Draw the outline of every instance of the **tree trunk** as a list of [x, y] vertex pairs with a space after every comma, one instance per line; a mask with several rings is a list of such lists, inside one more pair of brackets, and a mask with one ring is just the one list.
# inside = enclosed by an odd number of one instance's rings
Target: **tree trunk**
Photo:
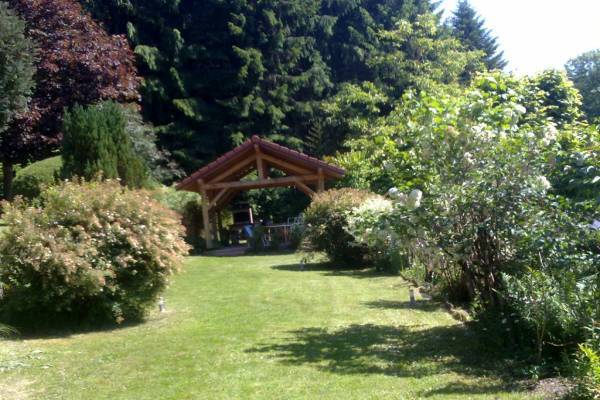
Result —
[[2, 164], [3, 170], [4, 200], [12, 200], [12, 186], [14, 175], [14, 164], [10, 161], [4, 160]]

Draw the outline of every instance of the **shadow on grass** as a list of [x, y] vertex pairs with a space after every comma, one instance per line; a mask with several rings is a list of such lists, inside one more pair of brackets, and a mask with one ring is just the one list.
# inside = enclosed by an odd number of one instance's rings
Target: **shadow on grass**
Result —
[[290, 249], [269, 249], [259, 252], [253, 252], [246, 246], [230, 246], [204, 252], [200, 254], [194, 255], [195, 256], [203, 257], [226, 258], [251, 257], [280, 256], [287, 255], [291, 255], [295, 253], [295, 251]]
[[5, 337], [4, 340], [16, 341], [42, 339], [61, 339], [68, 338], [74, 335], [97, 333], [106, 333], [121, 330], [138, 326], [147, 322], [147, 320], [138, 320], [134, 321], [127, 321], [120, 324], [107, 322], [99, 325], [66, 323], [60, 324], [54, 324], [50, 325], [47, 323], [38, 325], [30, 323], [25, 326], [14, 328], [15, 332]]
[[439, 388], [426, 391], [420, 394], [420, 397], [430, 397], [442, 395], [456, 395], [465, 396], [478, 395], [495, 394], [499, 392], [505, 392], [524, 391], [530, 389], [525, 382], [517, 381], [511, 382], [507, 380], [493, 384], [487, 383], [480, 383], [476, 385], [457, 382], [447, 384]]
[[498, 385], [487, 387], [461, 387], [453, 385], [437, 389], [437, 393], [484, 393], [512, 388], [511, 379], [504, 374], [510, 370], [511, 360], [503, 358], [502, 354], [484, 347], [473, 333], [464, 324], [422, 330], [417, 326], [391, 326], [367, 324], [368, 325], [351, 325], [336, 331], [331, 331], [321, 328], [307, 328], [290, 332], [290, 338], [279, 343], [265, 344], [246, 350], [251, 353], [262, 353], [285, 364], [292, 365], [313, 365], [317, 368], [329, 372], [343, 374], [381, 374], [390, 376], [419, 378], [446, 373], [457, 373], [474, 377], [487, 377], [492, 376], [499, 379]]
[[282, 271], [304, 272], [309, 271], [323, 272], [324, 276], [346, 277], [359, 278], [372, 278], [376, 277], [393, 276], [388, 274], [382, 273], [370, 267], [345, 267], [337, 265], [327, 261], [328, 262], [313, 263], [301, 265], [301, 263], [281, 265], [277, 265], [270, 267], [275, 270]]
[[364, 303], [365, 307], [376, 309], [396, 309], [417, 310], [422, 311], [433, 312], [443, 310], [442, 306], [438, 303], [427, 301], [419, 300], [412, 304], [410, 302], [406, 301], [378, 300], [380, 301], [375, 301]]
[[331, 271], [333, 266], [328, 262], [322, 262], [318, 263], [303, 264], [299, 263], [281, 265], [277, 265], [271, 266], [271, 269], [282, 271], [304, 272], [307, 271]]

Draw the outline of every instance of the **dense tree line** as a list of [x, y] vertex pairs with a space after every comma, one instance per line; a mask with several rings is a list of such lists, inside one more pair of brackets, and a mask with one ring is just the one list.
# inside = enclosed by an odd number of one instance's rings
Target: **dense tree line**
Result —
[[141, 101], [144, 119], [157, 127], [146, 130], [188, 173], [244, 140], [248, 135], [259, 134], [318, 155], [334, 154], [353, 133], [344, 117], [348, 113], [365, 113], [364, 94], [381, 93], [386, 99], [378, 111], [384, 116], [408, 88], [425, 89], [439, 83], [465, 83], [474, 72], [483, 69], [488, 55], [485, 50], [470, 44], [442, 23], [436, 12], [437, 4], [429, 0], [301, 0], [256, 2], [245, 0], [210, 1], [68, 0], [11, 0], [6, 4], [25, 21], [25, 36], [40, 48], [36, 61], [35, 88], [26, 111], [12, 116], [10, 126], [3, 134], [1, 146], [8, 198], [14, 164], [24, 164], [46, 157], [59, 148], [63, 133], [63, 111], [77, 104], [90, 105], [106, 99], [124, 103]]
[[[209, 1], [82, 0], [95, 17], [102, 21], [111, 33], [126, 34], [134, 49], [144, 81], [141, 90], [144, 116], [158, 127], [161, 144], [168, 149], [188, 172], [242, 141], [247, 135], [258, 134], [310, 151], [311, 147], [305, 145], [308, 134], [323, 125], [322, 104], [349, 84], [372, 83], [393, 98], [399, 98], [406, 88], [424, 85], [429, 81], [458, 82], [480, 68], [486, 54], [468, 51], [441, 22], [435, 11], [437, 5], [428, 0], [271, 0], [258, 2], [245, 0]], [[327, 147], [327, 152], [338, 149], [342, 141], [335, 137]]]

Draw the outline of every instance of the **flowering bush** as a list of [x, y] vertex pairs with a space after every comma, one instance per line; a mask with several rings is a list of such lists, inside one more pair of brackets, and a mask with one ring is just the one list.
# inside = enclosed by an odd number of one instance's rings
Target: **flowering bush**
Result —
[[417, 239], [414, 211], [419, 208], [422, 197], [422, 191], [414, 189], [409, 195], [401, 193], [396, 187], [389, 190], [387, 199], [379, 196], [367, 199], [363, 204], [352, 209], [348, 214], [348, 224], [347, 231], [353, 236], [355, 241], [369, 249], [369, 256], [379, 270], [394, 271], [408, 267], [413, 251], [418, 248]]
[[391, 201], [382, 197], [373, 197], [368, 199], [362, 204], [354, 208], [348, 212], [348, 225], [346, 229], [354, 238], [359, 243], [364, 244], [371, 248], [384, 248], [388, 246], [394, 241], [390, 229], [387, 229], [385, 218], [393, 211], [393, 205]]
[[308, 209], [305, 211], [304, 220], [306, 228], [304, 234], [307, 241], [312, 251], [325, 252], [334, 263], [339, 263], [343, 267], [360, 265], [366, 261], [368, 253], [366, 246], [357, 242], [348, 231], [348, 214], [353, 208], [358, 207], [368, 200], [378, 196], [370, 192], [354, 189], [340, 189], [338, 190], [330, 190], [316, 195]]
[[51, 322], [61, 318], [75, 322], [109, 320], [120, 322], [126, 319], [138, 319], [157, 298], [168, 282], [169, 276], [179, 269], [188, 248], [182, 238], [184, 232], [177, 215], [153, 200], [149, 193], [125, 189], [115, 181], [101, 182], [66, 182], [46, 190], [41, 194], [39, 207], [30, 206], [20, 200], [12, 204], [5, 203], [3, 219], [7, 225], [0, 247], [0, 281], [4, 294], [1, 311], [21, 323]]

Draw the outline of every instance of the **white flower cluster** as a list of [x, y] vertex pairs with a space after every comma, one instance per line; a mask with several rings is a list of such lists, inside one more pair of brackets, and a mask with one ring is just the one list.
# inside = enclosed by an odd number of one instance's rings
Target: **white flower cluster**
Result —
[[553, 187], [552, 186], [549, 180], [544, 176], [539, 176], [534, 179], [533, 185], [537, 190], [544, 191], [544, 192], [549, 190]]
[[495, 141], [497, 136], [496, 133], [489, 129], [487, 125], [483, 124], [478, 124], [473, 127], [473, 133], [476, 140], [486, 143], [493, 142]]
[[393, 240], [391, 232], [388, 225], [382, 222], [386, 217], [393, 212], [393, 203], [389, 200], [379, 196], [367, 199], [361, 206], [352, 209], [348, 215], [348, 231], [355, 239], [359, 243], [366, 244], [370, 246], [380, 246], [384, 244], [388, 244]]
[[542, 143], [546, 146], [548, 146], [557, 141], [558, 136], [558, 131], [554, 124], [550, 124], [545, 127], [543, 134], [542, 141]]
[[464, 155], [464, 161], [467, 166], [471, 167], [471, 166], [475, 165], [475, 159], [473, 155], [469, 152], [465, 152]]
[[394, 187], [388, 190], [388, 196], [395, 201], [396, 204], [411, 209], [415, 209], [420, 207], [422, 199], [423, 194], [421, 190], [416, 189], [412, 191], [407, 195], [401, 192], [396, 188]]
[[377, 214], [388, 213], [393, 211], [393, 206], [390, 201], [382, 197], [376, 196], [378, 197], [372, 197], [366, 200], [361, 206], [354, 208], [353, 212], [355, 212], [358, 214]]

